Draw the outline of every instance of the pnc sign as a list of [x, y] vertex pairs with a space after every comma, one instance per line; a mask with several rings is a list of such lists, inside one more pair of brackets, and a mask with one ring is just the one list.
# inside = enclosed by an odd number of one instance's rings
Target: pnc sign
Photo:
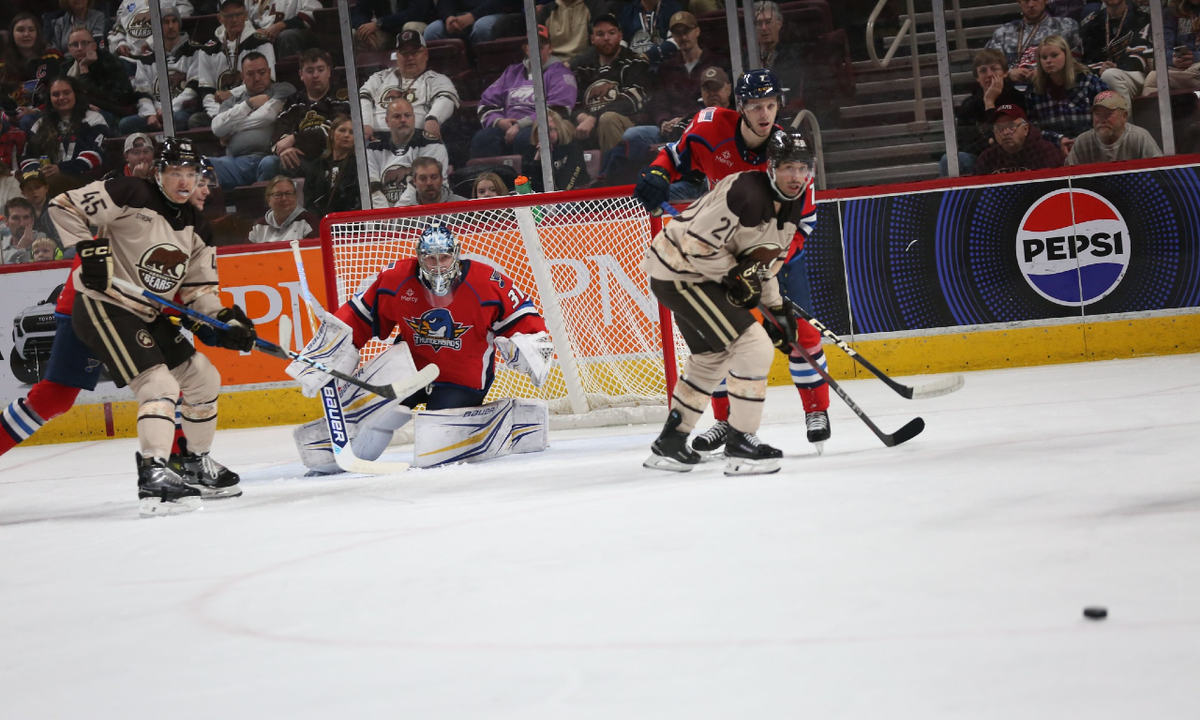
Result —
[[1080, 307], [1098, 301], [1116, 289], [1128, 269], [1131, 253], [1131, 241], [1127, 224], [1113, 204], [1099, 194], [1081, 189], [1061, 189], [1041, 197], [1027, 212], [1020, 223], [1016, 240], [1017, 265], [1032, 289], [1044, 298], [1058, 305]]

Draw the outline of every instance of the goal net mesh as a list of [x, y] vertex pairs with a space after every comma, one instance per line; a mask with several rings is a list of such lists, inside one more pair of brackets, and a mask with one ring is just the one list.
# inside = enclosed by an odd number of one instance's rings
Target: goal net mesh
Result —
[[[445, 224], [461, 242], [463, 259], [481, 260], [498, 268], [534, 299], [555, 338], [557, 358], [548, 381], [536, 389], [524, 374], [508, 369], [497, 354], [496, 377], [487, 400], [508, 397], [545, 399], [554, 413], [591, 412], [607, 408], [665, 405], [666, 387], [658, 307], [639, 264], [651, 237], [650, 219], [638, 201], [627, 196], [553, 201], [553, 197], [576, 196], [581, 193], [506, 197], [513, 205], [479, 210], [463, 209], [426, 216], [417, 207], [346, 214], [323, 226], [324, 258], [335, 267], [337, 304], [344, 303], [350, 295], [364, 291], [388, 265], [413, 256], [420, 233], [435, 222]], [[363, 350], [364, 362], [383, 351], [386, 343], [376, 340]], [[673, 331], [670, 337], [679, 360], [687, 354], [681, 338]]]

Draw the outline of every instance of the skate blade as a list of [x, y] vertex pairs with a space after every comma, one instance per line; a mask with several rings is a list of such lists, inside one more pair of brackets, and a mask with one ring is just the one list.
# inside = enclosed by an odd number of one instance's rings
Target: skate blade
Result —
[[708, 451], [701, 451], [693, 449], [701, 457], [701, 463], [709, 463], [724, 459], [724, 449], [723, 447]]
[[818, 441], [812, 443], [812, 444], [816, 451], [819, 456], [823, 455], [824, 449], [825, 441]]
[[201, 498], [205, 500], [215, 500], [239, 497], [243, 494], [239, 484], [220, 488], [211, 487], [201, 484], [193, 484], [189, 483], [190, 486], [201, 491]]
[[690, 472], [694, 467], [694, 465], [680, 462], [671, 458], [660, 456], [653, 453], [642, 465], [646, 468], [681, 473]]
[[780, 459], [769, 459], [757, 460], [742, 458], [727, 458], [724, 473], [727, 476], [756, 475], [777, 473], [780, 469]]
[[141, 517], [160, 517], [187, 513], [202, 508], [202, 501], [200, 497], [190, 496], [174, 501], [164, 501], [159, 498], [144, 498], [140, 500], [139, 512]]

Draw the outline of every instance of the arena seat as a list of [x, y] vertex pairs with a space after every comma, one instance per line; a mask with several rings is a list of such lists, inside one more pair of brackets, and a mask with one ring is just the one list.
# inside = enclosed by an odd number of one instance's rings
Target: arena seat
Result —
[[471, 167], [481, 165], [503, 165], [511, 168], [520, 175], [521, 169], [522, 157], [518, 154], [486, 157], [472, 158], [466, 162], [466, 167]]

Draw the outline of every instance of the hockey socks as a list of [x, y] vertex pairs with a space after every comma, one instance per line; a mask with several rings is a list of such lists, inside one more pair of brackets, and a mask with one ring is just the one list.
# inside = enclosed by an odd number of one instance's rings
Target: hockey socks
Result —
[[711, 402], [714, 414], [714, 418], [719, 422], [728, 421], [730, 406], [725, 381], [722, 380], [721, 385], [714, 391]]
[[[806, 413], [829, 409], [829, 390], [828, 386], [818, 372], [803, 359], [797, 356], [789, 356], [789, 370], [793, 381], [799, 392]], [[824, 353], [818, 346], [815, 352], [811, 351], [814, 359], [822, 369], [827, 371], [828, 367]]]
[[35, 434], [48, 421], [64, 413], [72, 407], [80, 390], [46, 380], [33, 384], [26, 398], [15, 400], [0, 413], [0, 456]]

